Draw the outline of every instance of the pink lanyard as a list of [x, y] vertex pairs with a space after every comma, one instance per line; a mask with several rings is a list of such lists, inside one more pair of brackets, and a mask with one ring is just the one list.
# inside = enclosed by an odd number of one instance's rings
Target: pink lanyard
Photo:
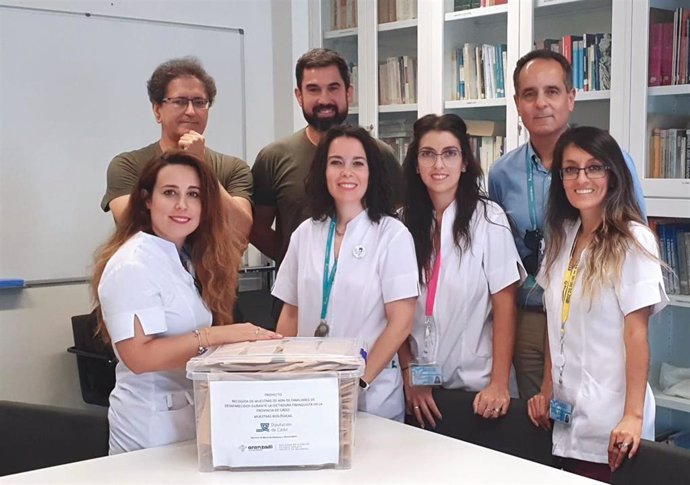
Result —
[[425, 316], [428, 318], [432, 317], [437, 289], [440, 270], [441, 256], [440, 247], [439, 250], [435, 260], [431, 277], [428, 283], [428, 288], [426, 297], [426, 301]]

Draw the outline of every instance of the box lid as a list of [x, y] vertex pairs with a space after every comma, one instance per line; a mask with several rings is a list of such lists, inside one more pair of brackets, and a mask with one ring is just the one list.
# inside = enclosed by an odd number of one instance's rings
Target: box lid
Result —
[[266, 340], [223, 345], [212, 349], [200, 356], [191, 359], [186, 365], [187, 377], [191, 379], [200, 378], [211, 372], [238, 373], [257, 372], [280, 373], [293, 373], [297, 374], [327, 372], [340, 372], [347, 371], [351, 375], [362, 376], [365, 366], [363, 344], [359, 339], [337, 338], [293, 337], [276, 340]]

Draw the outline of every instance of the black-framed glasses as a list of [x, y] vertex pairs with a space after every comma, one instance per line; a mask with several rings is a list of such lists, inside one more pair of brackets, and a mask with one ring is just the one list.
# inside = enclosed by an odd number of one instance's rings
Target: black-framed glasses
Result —
[[532, 230], [527, 230], [523, 239], [525, 247], [531, 251], [531, 253], [524, 257], [522, 261], [527, 273], [535, 277], [539, 268], [539, 256], [543, 249], [543, 233], [538, 229], [534, 229]]
[[572, 166], [570, 167], [565, 167], [560, 170], [560, 175], [562, 180], [574, 180], [578, 178], [580, 171], [584, 171], [588, 179], [599, 179], [605, 177], [606, 173], [609, 169], [609, 167], [601, 164], [594, 164], [586, 167], [580, 168]]
[[210, 100], [203, 98], [173, 97], [171, 98], [163, 98], [162, 101], [170, 104], [177, 109], [182, 110], [187, 109], [190, 102], [194, 108], [200, 110], [207, 110], [210, 106]]

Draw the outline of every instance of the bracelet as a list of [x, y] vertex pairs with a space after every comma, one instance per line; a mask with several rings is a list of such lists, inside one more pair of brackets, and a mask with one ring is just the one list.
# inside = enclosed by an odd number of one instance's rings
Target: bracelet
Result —
[[196, 329], [191, 332], [197, 337], [198, 343], [197, 355], [201, 355], [205, 352], [206, 352], [207, 348], [202, 345], [200, 333], [198, 329]]

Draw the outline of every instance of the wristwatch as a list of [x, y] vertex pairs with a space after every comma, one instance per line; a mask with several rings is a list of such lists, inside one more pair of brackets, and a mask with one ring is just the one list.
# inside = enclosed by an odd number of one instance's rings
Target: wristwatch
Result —
[[359, 386], [365, 391], [369, 389], [370, 385], [369, 383], [364, 380], [365, 379], [360, 378], [359, 381]]

